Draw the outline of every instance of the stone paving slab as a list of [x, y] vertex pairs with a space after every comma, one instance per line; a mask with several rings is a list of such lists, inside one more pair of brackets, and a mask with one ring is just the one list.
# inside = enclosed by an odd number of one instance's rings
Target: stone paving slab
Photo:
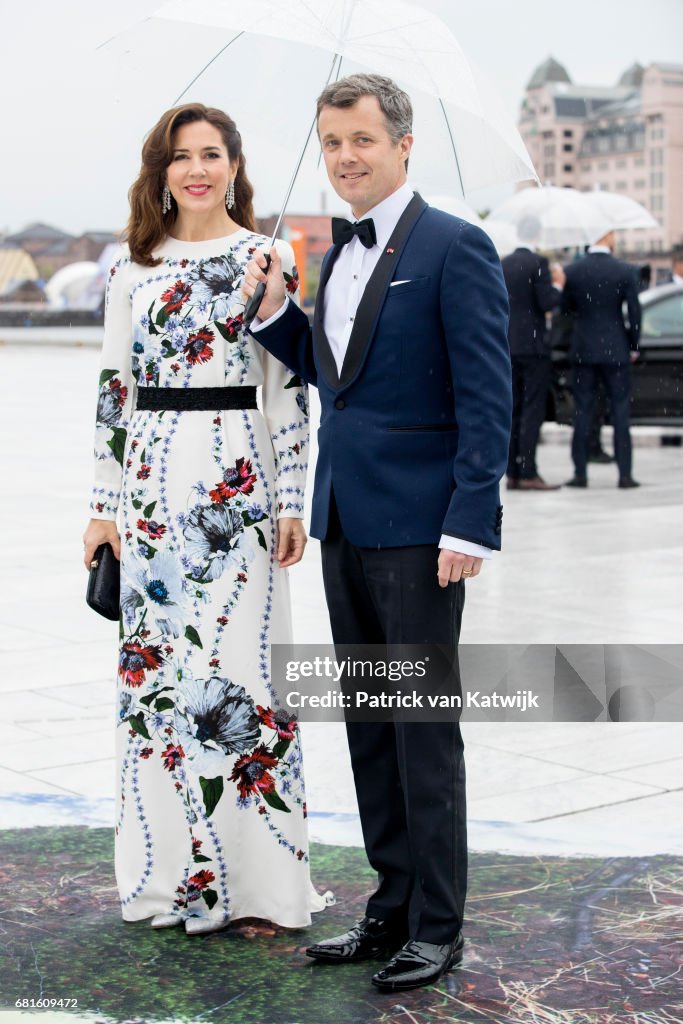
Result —
[[[107, 753], [113, 743], [115, 628], [85, 608], [81, 537], [85, 525], [98, 354], [95, 348], [0, 346], [0, 393], [1, 479], [8, 482], [0, 509], [0, 556], [4, 585], [0, 600], [0, 716], [5, 724], [0, 762], [0, 827], [39, 823], [41, 815], [109, 824], [113, 811], [113, 763]], [[683, 495], [683, 449], [654, 447], [649, 441], [635, 451], [634, 475], [644, 483], [640, 491], [617, 491], [615, 466], [591, 466], [587, 492], [504, 493], [504, 554], [495, 556], [468, 589], [462, 639], [466, 643], [680, 643], [683, 600], [683, 537], [679, 526]], [[551, 849], [681, 852], [677, 822], [681, 819], [683, 726], [662, 724], [555, 723], [529, 727], [464, 723], [470, 781], [471, 843], [482, 849]], [[355, 800], [343, 726], [305, 724], [302, 728], [313, 836], [339, 843], [360, 843]], [[331, 637], [324, 604], [318, 544], [310, 542], [303, 563], [290, 574], [297, 641], [329, 644]], [[564, 428], [545, 427], [548, 442], [538, 450], [542, 475], [558, 482], [571, 475]], [[33, 402], [28, 406], [17, 383], [31, 380]], [[84, 799], [92, 779], [98, 799]], [[638, 430], [638, 439], [654, 434]]]

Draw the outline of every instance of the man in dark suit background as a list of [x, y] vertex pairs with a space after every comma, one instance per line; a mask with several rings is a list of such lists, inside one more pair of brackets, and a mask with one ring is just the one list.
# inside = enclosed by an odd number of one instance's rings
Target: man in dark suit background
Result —
[[[575, 314], [575, 327], [571, 354], [575, 369], [573, 390], [575, 402], [575, 416], [572, 449], [574, 476], [566, 485], [581, 488], [588, 486], [586, 470], [592, 411], [597, 378], [602, 378], [609, 398], [614, 435], [615, 456], [619, 473], [618, 487], [631, 488], [639, 486], [632, 476], [632, 452], [629, 425], [629, 415], [631, 363], [637, 359], [641, 317], [635, 268], [613, 257], [614, 233], [610, 232], [589, 248], [586, 256], [566, 268], [566, 279], [562, 302], [563, 311]], [[623, 305], [627, 307], [628, 321], [624, 319]]]
[[[408, 96], [387, 78], [355, 74], [328, 87], [318, 100], [318, 132], [328, 175], [337, 193], [349, 203], [356, 223], [333, 222], [333, 246], [323, 261], [312, 332], [306, 315], [287, 299], [276, 250], [267, 276], [262, 255], [249, 264], [243, 291], [251, 296], [259, 281], [268, 284], [253, 336], [319, 391], [322, 411], [310, 533], [322, 541], [323, 578], [335, 644], [439, 644], [455, 655], [464, 599], [464, 579], [474, 577], [500, 542], [502, 512], [498, 492], [508, 455], [511, 397], [507, 326], [507, 296], [499, 261], [490, 240], [479, 228], [430, 207], [407, 185], [406, 168], [412, 142], [412, 108]], [[306, 951], [315, 959], [336, 965], [396, 954], [371, 980], [384, 991], [430, 984], [462, 959], [462, 924], [467, 878], [464, 748], [458, 721], [348, 722], [347, 732], [366, 850], [379, 879], [363, 919], [344, 934], [316, 944]]]
[[532, 490], [555, 490], [560, 486], [547, 484], [538, 473], [536, 462], [536, 448], [545, 413], [546, 400], [551, 378], [551, 353], [545, 315], [559, 305], [565, 276], [561, 268], [554, 269], [551, 277], [548, 260], [533, 251], [532, 246], [539, 234], [540, 224], [534, 216], [528, 216], [519, 223], [517, 231], [521, 245], [503, 259], [502, 264], [510, 305], [508, 336], [512, 366], [513, 405], [512, 428], [507, 473], [507, 489]]

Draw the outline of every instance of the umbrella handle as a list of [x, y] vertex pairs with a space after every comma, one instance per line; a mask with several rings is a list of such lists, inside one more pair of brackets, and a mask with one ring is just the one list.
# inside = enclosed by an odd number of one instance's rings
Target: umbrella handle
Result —
[[[243, 323], [245, 327], [249, 327], [257, 313], [265, 293], [266, 285], [264, 282], [259, 282], [256, 287], [254, 293], [247, 303], [244, 312]], [[271, 257], [269, 253], [265, 255], [266, 265], [266, 274], [271, 266]]]

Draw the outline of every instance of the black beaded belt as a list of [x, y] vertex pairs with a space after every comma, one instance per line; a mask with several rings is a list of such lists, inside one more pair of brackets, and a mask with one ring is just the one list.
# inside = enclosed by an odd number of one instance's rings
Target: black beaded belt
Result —
[[148, 387], [137, 389], [137, 409], [145, 411], [208, 411], [257, 409], [256, 386], [231, 386], [233, 387], [197, 388], [166, 388]]

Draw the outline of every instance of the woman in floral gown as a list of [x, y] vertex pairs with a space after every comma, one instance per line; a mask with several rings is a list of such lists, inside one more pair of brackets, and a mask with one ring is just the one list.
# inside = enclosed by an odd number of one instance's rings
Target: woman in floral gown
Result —
[[[215, 930], [233, 919], [256, 916], [287, 927], [304, 927], [323, 902], [310, 886], [305, 801], [297, 725], [272, 710], [269, 681], [269, 644], [292, 640], [286, 567], [300, 560], [306, 539], [302, 523], [308, 436], [305, 388], [294, 375], [253, 342], [244, 328], [240, 285], [246, 261], [265, 238], [255, 233], [251, 191], [236, 125], [220, 111], [192, 103], [165, 113], [144, 143], [140, 175], [132, 188], [127, 244], [110, 269], [98, 400], [92, 517], [84, 538], [87, 567], [98, 544], [109, 541], [121, 559], [121, 608], [118, 674], [116, 873], [124, 920], [151, 918], [154, 928], [184, 923], [187, 933]], [[288, 290], [297, 293], [297, 275], [290, 248], [281, 246]], [[261, 413], [252, 398], [261, 386]]]

